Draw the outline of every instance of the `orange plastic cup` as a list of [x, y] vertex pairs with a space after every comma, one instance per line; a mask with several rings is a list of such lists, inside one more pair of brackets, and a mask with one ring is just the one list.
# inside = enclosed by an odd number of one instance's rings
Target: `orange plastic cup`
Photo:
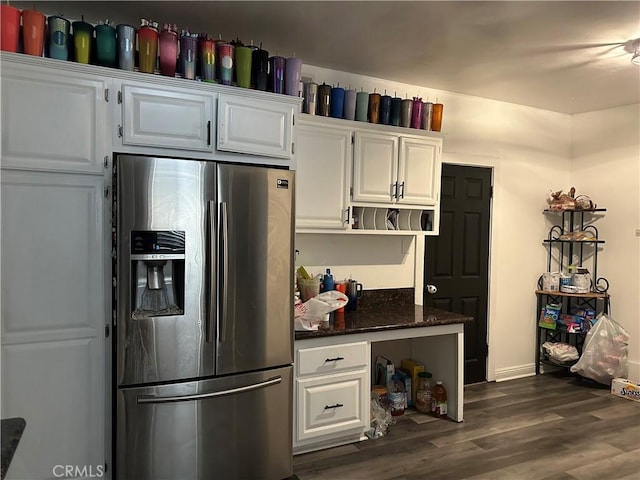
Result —
[[1, 27], [0, 36], [0, 49], [5, 51], [14, 52], [18, 51], [21, 12], [19, 9], [2, 3], [0, 13]]
[[39, 11], [26, 9], [22, 11], [23, 29], [23, 43], [24, 53], [36, 56], [42, 56], [43, 52], [44, 40], [45, 15]]
[[[336, 283], [335, 284], [335, 289], [340, 292], [346, 295], [346, 283], [344, 282], [338, 282]], [[344, 307], [340, 307], [340, 308], [335, 311], [339, 313], [345, 312], [344, 311]]]

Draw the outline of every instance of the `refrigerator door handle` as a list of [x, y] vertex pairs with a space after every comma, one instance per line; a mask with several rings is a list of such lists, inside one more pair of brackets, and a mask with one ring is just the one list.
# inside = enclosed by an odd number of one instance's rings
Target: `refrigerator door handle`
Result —
[[177, 402], [200, 400], [219, 397], [241, 393], [256, 390], [281, 383], [282, 381], [282, 376], [277, 376], [262, 382], [241, 387], [214, 392], [179, 396], [166, 396], [162, 397], [143, 395], [137, 397], [137, 404], [153, 404]]
[[215, 214], [216, 210], [216, 201], [208, 201], [209, 213], [209, 289], [208, 302], [206, 316], [206, 329], [205, 334], [207, 343], [213, 343], [214, 339], [215, 306], [217, 301], [216, 294], [216, 290], [214, 287], [216, 275], [216, 251], [215, 232], [214, 227], [216, 224]]
[[219, 224], [220, 234], [219, 240], [220, 244], [220, 255], [219, 259], [220, 267], [220, 275], [218, 279], [220, 292], [218, 304], [219, 308], [218, 326], [219, 338], [219, 342], [224, 342], [226, 337], [226, 331], [225, 326], [227, 318], [228, 279], [228, 221], [227, 202], [220, 202], [220, 220]]

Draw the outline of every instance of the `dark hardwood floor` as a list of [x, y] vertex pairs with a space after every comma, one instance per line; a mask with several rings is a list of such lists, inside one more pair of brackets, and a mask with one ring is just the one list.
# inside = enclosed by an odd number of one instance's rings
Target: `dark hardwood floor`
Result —
[[337, 480], [378, 479], [409, 480], [426, 479], [439, 480], [478, 479], [539, 480], [585, 480], [640, 479], [640, 403], [611, 395], [608, 390], [587, 385], [571, 376], [548, 374], [505, 382], [473, 385], [465, 388], [465, 421], [461, 423], [438, 419], [415, 412], [401, 416], [385, 437], [300, 455], [294, 457], [294, 473], [302, 480], [331, 479]]

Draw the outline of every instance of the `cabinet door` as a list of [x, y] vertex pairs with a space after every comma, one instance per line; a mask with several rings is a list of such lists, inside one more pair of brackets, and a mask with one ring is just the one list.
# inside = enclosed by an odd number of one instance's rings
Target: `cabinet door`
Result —
[[375, 202], [388, 203], [394, 201], [397, 187], [398, 147], [398, 136], [390, 134], [355, 132], [354, 143], [354, 164], [352, 200], [358, 202]]
[[2, 417], [24, 417], [26, 427], [9, 470], [9, 478], [52, 478], [52, 467], [59, 465], [91, 466], [94, 471], [105, 462], [105, 389], [107, 369], [105, 359], [106, 292], [105, 271], [106, 260], [103, 218], [103, 177], [98, 175], [70, 175], [61, 173], [3, 170], [1, 191], [2, 219], [1, 253], [2, 343]]
[[178, 88], [151, 87], [134, 84], [122, 84], [122, 111], [123, 115], [122, 142], [127, 145], [170, 148], [174, 149], [213, 152], [212, 135], [212, 127], [214, 93], [195, 93], [191, 90]]
[[218, 100], [218, 137], [217, 150], [289, 159], [293, 157], [292, 146], [293, 115], [294, 111], [293, 105], [260, 99], [221, 94]]
[[435, 205], [438, 200], [441, 170], [440, 153], [440, 140], [405, 138], [401, 137], [398, 176], [398, 203], [420, 205]]
[[297, 410], [297, 419], [294, 443], [325, 436], [323, 440], [340, 436], [346, 433], [366, 429], [368, 422], [369, 394], [366, 379], [368, 370], [364, 369], [357, 372], [305, 378], [296, 380]]
[[350, 226], [348, 203], [352, 152], [350, 130], [312, 125], [299, 121], [296, 130], [297, 155], [296, 192], [296, 228], [315, 228], [344, 229]]
[[105, 93], [109, 80], [94, 76], [48, 69], [44, 67], [17, 64], [3, 61], [2, 76], [2, 139], [1, 144], [3, 167], [81, 172], [103, 172], [104, 156], [108, 154], [107, 141], [108, 137], [108, 111]]

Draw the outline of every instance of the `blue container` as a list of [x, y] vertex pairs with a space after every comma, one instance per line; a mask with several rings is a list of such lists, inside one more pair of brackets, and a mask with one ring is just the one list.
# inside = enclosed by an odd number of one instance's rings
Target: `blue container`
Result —
[[343, 118], [344, 103], [345, 95], [345, 90], [340, 87], [335, 87], [331, 89], [330, 104], [330, 116], [334, 118]]

